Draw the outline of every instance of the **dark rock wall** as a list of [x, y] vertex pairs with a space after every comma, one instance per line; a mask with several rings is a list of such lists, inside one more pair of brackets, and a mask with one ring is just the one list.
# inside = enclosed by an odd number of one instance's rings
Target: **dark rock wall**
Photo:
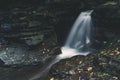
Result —
[[60, 48], [57, 41], [57, 37], [55, 31], [53, 23], [54, 23], [54, 15], [50, 14], [46, 9], [46, 7], [42, 8], [44, 7], [28, 6], [22, 6], [22, 5], [19, 7], [13, 7], [8, 10], [5, 9], [0, 11], [0, 57], [7, 65], [16, 64], [20, 64], [27, 65], [32, 63], [33, 65], [37, 63], [37, 64], [41, 63], [42, 64], [44, 63], [55, 55], [61, 53]]
[[[57, 33], [58, 40], [61, 46], [62, 45], [63, 45], [70, 30], [72, 25], [77, 17], [81, 11], [90, 10], [95, 8], [101, 4], [107, 1], [110, 1], [108, 0], [98, 0], [100, 1], [96, 0], [19, 0], [21, 1], [15, 0], [3, 0], [5, 1], [0, 1], [1, 6], [1, 10], [10, 10], [12, 8], [18, 7], [23, 9], [27, 7], [29, 7], [29, 10], [31, 10], [30, 8], [36, 9], [34, 8], [38, 7], [40, 8], [39, 10], [42, 14], [51, 15], [50, 17], [54, 17], [53, 21], [54, 21], [52, 25], [54, 25], [56, 33]], [[43, 16], [45, 15], [41, 15], [40, 19]], [[46, 20], [45, 23], [46, 24], [48, 24]]]
[[[92, 15], [93, 18], [94, 28], [96, 31], [93, 31], [100, 36], [103, 36], [103, 39], [108, 38], [109, 40], [113, 39], [117, 36], [119, 36], [120, 32], [119, 33], [120, 29], [119, 26], [120, 28], [120, 21], [119, 23], [120, 19], [120, 11], [118, 6], [116, 5], [102, 5], [96, 8], [95, 9]], [[94, 36], [96, 36], [95, 34]]]

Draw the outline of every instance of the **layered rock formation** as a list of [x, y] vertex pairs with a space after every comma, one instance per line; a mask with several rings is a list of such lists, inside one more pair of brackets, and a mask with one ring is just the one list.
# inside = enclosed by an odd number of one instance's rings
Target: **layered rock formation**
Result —
[[0, 17], [1, 17], [0, 20], [0, 41], [1, 48], [0, 53], [1, 53], [0, 55], [1, 59], [5, 62], [5, 64], [9, 65], [14, 64], [27, 64], [34, 63], [32, 64], [39, 62], [43, 63], [48, 59], [54, 55], [52, 54], [58, 54], [60, 53], [60, 49], [58, 46], [56, 34], [54, 30], [54, 26], [52, 24], [54, 21], [54, 16], [47, 14], [47, 12], [39, 12], [43, 10], [38, 8], [36, 10], [34, 6], [34, 9], [27, 7], [25, 9], [19, 8], [15, 8], [8, 10], [10, 11], [5, 11], [1, 12]]
[[[13, 68], [9, 66], [0, 67], [0, 79], [2, 80], [6, 80], [10, 79], [15, 80], [29, 80], [30, 77], [36, 74], [43, 65], [53, 59], [55, 55], [61, 53], [59, 46], [63, 45], [66, 38], [72, 25], [79, 14], [82, 11], [94, 9], [93, 16], [94, 27], [94, 31], [97, 35], [93, 35], [93, 39], [94, 45], [96, 48], [95, 44], [100, 46], [105, 41], [109, 39], [113, 39], [115, 35], [111, 33], [119, 34], [119, 30], [117, 25], [120, 25], [119, 22], [119, 9], [116, 5], [116, 3], [109, 6], [107, 2], [106, 4], [105, 2], [109, 0], [53, 0], [19, 0], [21, 1], [15, 0], [3, 0], [5, 1], [0, 1], [1, 6], [0, 13], [0, 58], [4, 61], [0, 61], [1, 66], [2, 65], [6, 64], [7, 65], [18, 66], [28, 65], [27, 67]], [[59, 66], [54, 65], [50, 72], [49, 78], [54, 79], [60, 79], [64, 78], [68, 79], [72, 76], [72, 80], [79, 79], [88, 79], [92, 76], [99, 76], [97, 77], [92, 77], [93, 79], [97, 78], [101, 79], [101, 72], [97, 72], [98, 75], [93, 74], [91, 71], [97, 71], [95, 66], [93, 64], [93, 57], [97, 57], [99, 58], [101, 57], [92, 55], [85, 58], [86, 57], [77, 56], [70, 59], [63, 60], [59, 63], [58, 64]], [[112, 79], [117, 78], [116, 80], [119, 78], [115, 76], [111, 76], [111, 74], [106, 74], [102, 76], [102, 80], [106, 75], [108, 79]], [[106, 69], [103, 62], [102, 69]], [[77, 62], [74, 64], [70, 61], [73, 60]], [[61, 68], [60, 64], [66, 64]], [[37, 66], [31, 66], [29, 65], [39, 65]], [[86, 73], [89, 69], [90, 72]], [[64, 66], [65, 70], [62, 70]], [[80, 74], [82, 73], [86, 75], [84, 75]], [[84, 60], [83, 64], [81, 61], [83, 61]], [[88, 73], [91, 73], [90, 76]], [[87, 61], [87, 60], [87, 59], [91, 61]], [[53, 76], [57, 75], [57, 77]], [[84, 76], [88, 75], [88, 77]], [[56, 70], [52, 69], [55, 68]], [[16, 76], [16, 78], [13, 77]], [[104, 2], [105, 4], [103, 5]], [[10, 68], [5, 68], [8, 67]], [[81, 77], [79, 76], [82, 75]]]

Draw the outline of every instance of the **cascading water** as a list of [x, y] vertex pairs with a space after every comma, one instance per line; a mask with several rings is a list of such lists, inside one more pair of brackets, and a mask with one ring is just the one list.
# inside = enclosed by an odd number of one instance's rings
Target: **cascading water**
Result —
[[[83, 12], [79, 15], [74, 24], [67, 39], [65, 44], [62, 48], [62, 54], [60, 55], [72, 55], [70, 56], [79, 55], [86, 55], [90, 52], [89, 49], [90, 51], [91, 38], [90, 40], [91, 36], [91, 25], [92, 27], [91, 13], [94, 11], [92, 10], [84, 12]], [[73, 54], [68, 54], [71, 52]]]
[[48, 72], [52, 65], [56, 63], [62, 59], [68, 58], [72, 57], [76, 55], [86, 55], [90, 53], [89, 49], [91, 42], [90, 36], [92, 23], [91, 22], [91, 14], [93, 10], [91, 10], [89, 11], [83, 12], [80, 14], [72, 27], [72, 28], [68, 37], [65, 44], [61, 49], [62, 50], [62, 54], [61, 54], [57, 56], [56, 57], [53, 61], [48, 64], [46, 68], [45, 66], [44, 69], [40, 70], [40, 72], [28, 80], [35, 80], [41, 77]]
[[87, 44], [90, 44], [90, 33], [91, 29], [90, 31], [91, 27], [91, 16], [90, 15], [92, 11], [88, 11], [86, 12], [82, 12], [78, 17], [73, 26], [71, 31], [65, 44], [65, 47], [68, 47], [73, 48], [78, 50], [79, 49], [80, 49], [85, 46], [90, 46]]

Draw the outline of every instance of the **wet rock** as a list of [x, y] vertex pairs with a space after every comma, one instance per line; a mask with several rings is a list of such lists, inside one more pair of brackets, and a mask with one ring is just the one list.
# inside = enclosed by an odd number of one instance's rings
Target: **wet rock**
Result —
[[[50, 17], [49, 13], [39, 12], [38, 9], [39, 7], [35, 8], [37, 7], [29, 8], [27, 7], [24, 9], [17, 7], [19, 8], [13, 8], [8, 11], [5, 11], [1, 12], [0, 16], [4, 16], [3, 17], [1, 20], [1, 22], [6, 22], [4, 23], [0, 23], [1, 24], [0, 29], [0, 57], [5, 63], [5, 65], [12, 65], [16, 66], [25, 65], [38, 65], [38, 64], [42, 65], [48, 61], [46, 60], [50, 60], [53, 56], [56, 56], [53, 54], [58, 54], [62, 52], [58, 46], [58, 44], [56, 34], [54, 30], [53, 24], [51, 24], [52, 21], [50, 20], [54, 19], [54, 17]], [[35, 16], [37, 15], [35, 14], [40, 14], [38, 13], [44, 14], [46, 15]]]
[[[96, 34], [97, 35], [93, 34], [95, 36], [93, 37], [98, 36], [98, 39], [104, 39], [104, 41], [108, 41], [109, 40], [115, 36], [119, 35], [119, 29], [118, 28], [120, 24], [119, 22], [120, 18], [119, 8], [117, 4], [115, 3], [117, 2], [112, 1], [114, 2], [110, 2], [108, 1], [107, 3], [103, 4], [100, 6], [94, 9], [94, 11], [92, 15], [93, 19], [94, 27], [94, 31]], [[114, 3], [116, 4], [111, 4]], [[100, 41], [102, 40], [97, 40]]]

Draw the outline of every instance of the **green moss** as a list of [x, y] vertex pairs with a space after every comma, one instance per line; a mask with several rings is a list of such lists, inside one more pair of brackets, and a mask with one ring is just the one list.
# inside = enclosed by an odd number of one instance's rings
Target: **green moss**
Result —
[[119, 60], [120, 60], [120, 55], [116, 58]]
[[107, 52], [104, 50], [103, 49], [100, 53], [100, 54], [105, 55], [107, 55]]

